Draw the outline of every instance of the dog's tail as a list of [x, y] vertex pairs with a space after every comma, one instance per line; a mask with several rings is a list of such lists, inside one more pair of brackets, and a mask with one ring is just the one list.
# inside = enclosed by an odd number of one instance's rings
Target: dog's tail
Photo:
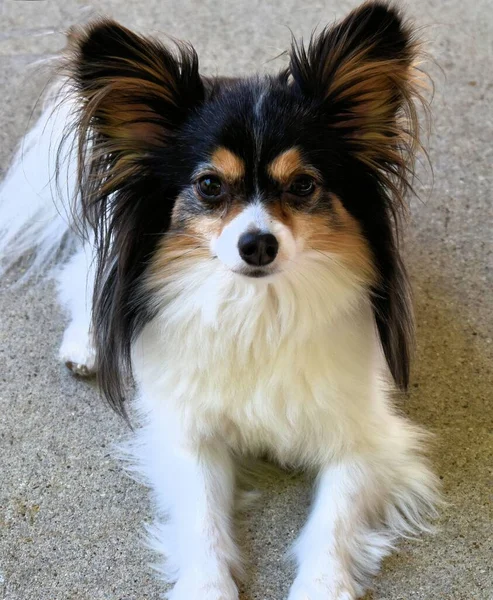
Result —
[[31, 278], [37, 278], [50, 272], [54, 264], [64, 261], [73, 251], [77, 243], [77, 236], [74, 232], [71, 206], [75, 199], [77, 175], [77, 150], [74, 143], [74, 134], [70, 133], [70, 124], [73, 119], [75, 102], [57, 86], [48, 93], [41, 116], [33, 127], [22, 140], [4, 180], [0, 185], [0, 275], [4, 274], [22, 259], [29, 257], [19, 277], [21, 281]]

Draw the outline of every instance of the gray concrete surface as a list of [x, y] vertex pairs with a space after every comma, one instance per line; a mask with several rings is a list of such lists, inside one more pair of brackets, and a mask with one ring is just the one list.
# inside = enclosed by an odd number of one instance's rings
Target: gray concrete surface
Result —
[[[437, 88], [433, 104], [434, 126], [429, 146], [435, 173], [434, 188], [428, 175], [418, 186], [424, 201], [414, 202], [406, 251], [416, 293], [419, 341], [410, 397], [402, 402], [402, 410], [437, 434], [434, 462], [441, 477], [448, 506], [441, 513], [438, 535], [404, 543], [386, 563], [369, 598], [376, 600], [493, 600], [493, 404], [493, 313], [492, 174], [493, 152], [493, 6], [490, 0], [414, 0], [407, 9], [420, 23], [436, 64], [430, 67]], [[56, 362], [56, 353], [64, 324], [49, 283], [34, 289], [13, 289], [7, 280], [0, 285], [0, 595], [7, 600], [78, 600], [157, 599], [162, 590], [150, 571], [152, 556], [140, 543], [141, 523], [151, 518], [147, 491], [126, 477], [111, 456], [111, 444], [127, 435], [124, 425], [101, 401], [92, 385], [76, 380]], [[280, 0], [276, 2], [256, 0], [109, 1], [79, 3], [75, 0], [26, 2], [4, 0], [0, 5], [0, 174], [5, 170], [16, 143], [28, 125], [33, 107], [47, 78], [47, 71], [32, 63], [59, 50], [64, 44], [61, 30], [98, 12], [109, 14], [142, 31], [165, 32], [194, 42], [206, 73], [236, 74], [275, 68], [283, 61], [267, 62], [288, 46], [291, 28], [298, 35], [345, 13], [356, 2], [344, 0]], [[310, 495], [304, 480], [280, 477], [265, 486], [263, 499], [250, 515], [243, 542], [251, 562], [245, 600], [280, 600], [284, 598], [292, 575], [281, 556], [301, 524]]]

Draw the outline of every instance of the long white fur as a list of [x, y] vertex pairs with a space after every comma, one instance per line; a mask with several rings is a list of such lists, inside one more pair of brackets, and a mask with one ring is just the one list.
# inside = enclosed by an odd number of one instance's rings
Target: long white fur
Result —
[[[21, 142], [5, 178], [0, 187], [0, 276], [29, 253], [32, 259], [22, 278], [24, 281], [44, 273], [48, 266], [52, 266], [56, 255], [61, 263], [75, 250], [76, 238], [71, 233], [70, 210], [75, 188], [77, 167], [74, 154], [74, 133], [67, 135], [76, 104], [66, 92], [67, 87], [58, 83], [48, 92], [40, 117]], [[59, 188], [56, 179], [57, 164], [59, 168]]]
[[[242, 573], [241, 555], [235, 544], [232, 524], [236, 455], [266, 453], [283, 465], [310, 468], [318, 473], [317, 493], [309, 519], [293, 550], [299, 569], [288, 600], [351, 600], [360, 596], [399, 536], [426, 529], [436, 498], [436, 482], [422, 455], [425, 435], [393, 408], [387, 370], [375, 328], [367, 289], [338, 257], [311, 252], [295, 244], [276, 222], [266, 224], [282, 238], [280, 257], [283, 272], [265, 279], [248, 279], [231, 271], [238, 263], [234, 245], [243, 228], [251, 224], [251, 214], [245, 214], [228, 230], [231, 235], [215, 242], [220, 260], [183, 260], [183, 268], [165, 281], [155, 276], [147, 284], [158, 314], [134, 343], [132, 360], [137, 386], [136, 405], [143, 421], [131, 447], [136, 466], [154, 490], [158, 518], [152, 530], [152, 546], [167, 558], [162, 565], [163, 578], [177, 583], [168, 597], [173, 600], [236, 600], [239, 595], [232, 575]], [[0, 220], [6, 214], [0, 248], [9, 263], [27, 250], [38, 249], [32, 269], [39, 271], [62, 244], [70, 226], [55, 212], [49, 188], [52, 146], [46, 139], [47, 130], [40, 120], [26, 140], [28, 153], [18, 153], [1, 192]], [[80, 245], [59, 276], [61, 301], [72, 312], [61, 353], [63, 360], [89, 365], [92, 358], [87, 297], [92, 286], [91, 249]], [[54, 131], [61, 132], [71, 107], [58, 115]], [[12, 250], [12, 240], [21, 239], [22, 243]], [[30, 170], [35, 164], [37, 169], [34, 183]], [[48, 166], [40, 168], [37, 162], [46, 159]], [[32, 183], [22, 181], [26, 170]]]

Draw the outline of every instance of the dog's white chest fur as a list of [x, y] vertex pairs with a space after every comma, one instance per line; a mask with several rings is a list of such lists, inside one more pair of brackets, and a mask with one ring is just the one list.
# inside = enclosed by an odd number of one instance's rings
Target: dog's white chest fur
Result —
[[194, 283], [195, 291], [190, 295], [177, 294], [145, 329], [134, 348], [135, 369], [143, 396], [154, 398], [152, 409], [156, 410], [156, 397], [163, 403], [163, 410], [173, 405], [187, 422], [187, 427], [197, 441], [218, 436], [226, 440], [231, 447], [242, 452], [267, 452], [283, 463], [315, 464], [365, 436], [362, 429], [371, 417], [373, 401], [369, 398], [370, 380], [375, 374], [374, 360], [378, 360], [370, 305], [362, 300], [353, 302], [354, 285], [340, 286], [335, 293], [323, 294], [323, 279], [316, 285], [309, 279], [316, 278], [318, 268], [311, 268], [307, 282], [294, 281], [288, 276], [279, 283], [244, 282], [238, 277], [226, 279], [218, 274]]

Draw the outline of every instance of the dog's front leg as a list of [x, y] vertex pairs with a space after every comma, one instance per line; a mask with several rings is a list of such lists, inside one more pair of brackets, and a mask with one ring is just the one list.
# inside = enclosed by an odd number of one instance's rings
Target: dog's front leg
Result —
[[234, 600], [239, 597], [231, 572], [239, 567], [239, 558], [232, 532], [232, 516], [235, 477], [232, 459], [227, 449], [221, 442], [209, 440], [200, 443], [187, 437], [181, 418], [168, 414], [152, 416], [147, 427], [141, 433], [139, 442], [136, 446], [139, 461], [154, 490], [163, 522], [156, 525], [152, 531], [152, 546], [167, 557], [163, 571], [167, 580], [176, 582], [169, 596], [169, 600]]
[[288, 600], [353, 600], [363, 594], [362, 582], [377, 570], [381, 559], [389, 551], [389, 538], [386, 532], [373, 529], [370, 515], [374, 515], [382, 493], [372, 473], [371, 462], [352, 458], [327, 467], [320, 474], [317, 485], [317, 490], [311, 514], [294, 548], [294, 552], [299, 566], [298, 573], [290, 592]]

